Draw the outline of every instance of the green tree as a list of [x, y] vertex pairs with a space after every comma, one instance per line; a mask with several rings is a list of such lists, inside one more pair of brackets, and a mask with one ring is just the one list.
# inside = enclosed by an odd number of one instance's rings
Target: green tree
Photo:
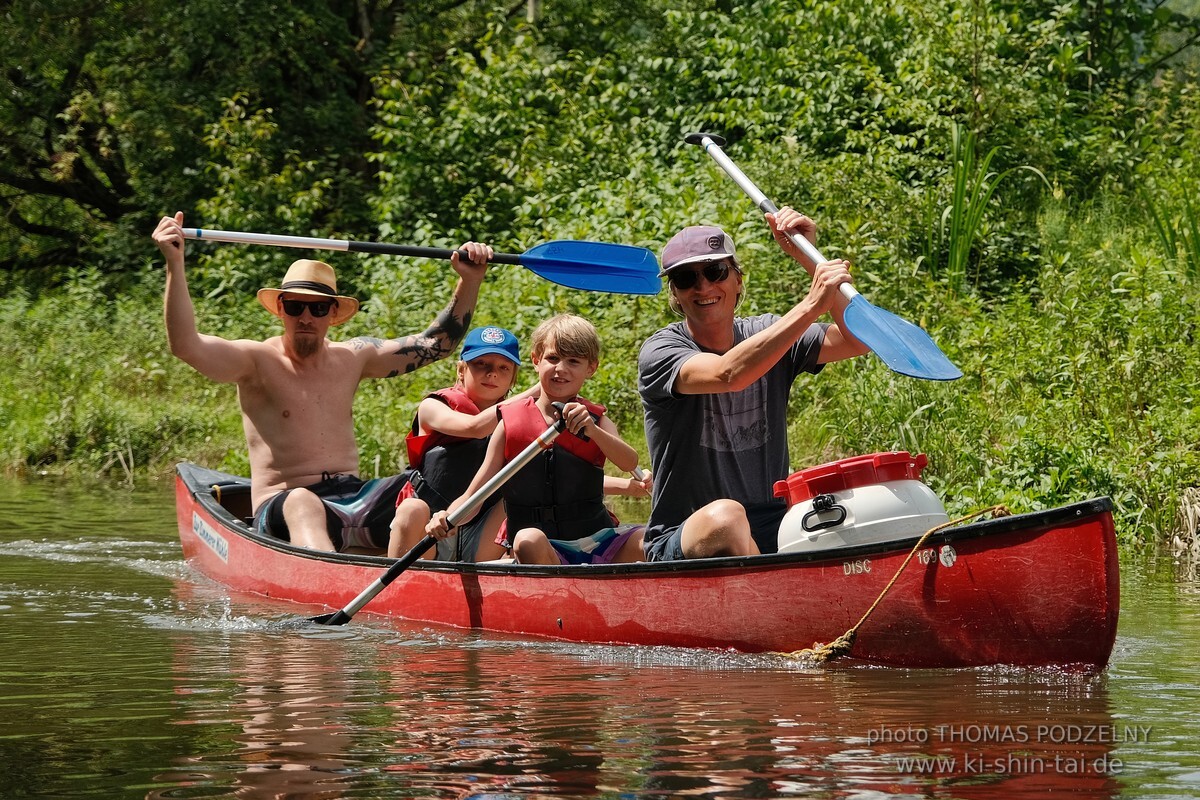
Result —
[[210, 191], [212, 155], [209, 128], [234, 96], [253, 111], [272, 115], [276, 135], [258, 142], [258, 159], [281, 168], [285, 161], [321, 159], [334, 179], [348, 185], [324, 211], [360, 219], [369, 113], [372, 35], [390, 32], [398, 3], [373, 3], [378, 18], [373, 26], [361, 3], [299, 0], [285, 4], [202, 0], [180, 4], [158, 0], [15, 0], [2, 12], [7, 44], [0, 54], [0, 269], [10, 272], [90, 263], [112, 273], [127, 272], [130, 254], [143, 251], [145, 234], [159, 212], [177, 208], [192, 210]]

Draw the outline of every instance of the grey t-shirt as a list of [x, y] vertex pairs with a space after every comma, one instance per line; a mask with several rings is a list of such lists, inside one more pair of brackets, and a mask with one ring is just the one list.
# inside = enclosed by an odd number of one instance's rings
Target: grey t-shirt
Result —
[[[651, 519], [647, 533], [650, 538], [664, 526], [680, 525], [693, 511], [719, 498], [730, 498], [748, 506], [781, 503], [773, 495], [773, 483], [788, 475], [787, 410], [790, 387], [801, 371], [820, 372], [818, 360], [827, 324], [812, 324], [783, 357], [762, 378], [740, 392], [682, 396], [673, 390], [683, 363], [703, 350], [691, 337], [684, 322], [671, 323], [648, 338], [640, 350], [638, 387], [645, 414], [645, 429], [654, 479]], [[735, 319], [734, 345], [777, 322], [778, 315], [769, 314], [755, 317]]]

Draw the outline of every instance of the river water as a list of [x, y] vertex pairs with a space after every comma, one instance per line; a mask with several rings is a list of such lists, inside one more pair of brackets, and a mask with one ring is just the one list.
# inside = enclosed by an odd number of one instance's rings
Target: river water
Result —
[[1123, 563], [1121, 622], [1112, 664], [1096, 673], [1041, 669], [902, 670], [840, 665], [813, 668], [782, 657], [660, 648], [571, 645], [416, 626], [360, 615], [345, 628], [320, 628], [302, 623], [312, 609], [230, 593], [182, 563], [169, 484], [132, 490], [41, 482], [0, 481], [0, 798], [369, 798], [666, 797], [1009, 798], [1056, 791], [1080, 798], [1200, 798], [1200, 669], [1200, 582], [1195, 571], [1166, 557], [1139, 557]]

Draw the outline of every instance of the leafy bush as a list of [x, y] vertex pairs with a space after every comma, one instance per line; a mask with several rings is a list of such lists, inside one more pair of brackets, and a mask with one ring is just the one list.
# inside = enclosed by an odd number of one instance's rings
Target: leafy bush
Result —
[[[89, 63], [101, 93], [86, 96], [53, 81], [72, 53], [55, 37], [36, 60], [20, 40], [8, 58], [19, 79], [0, 103], [11, 141], [25, 146], [54, 126], [59, 88], [74, 99], [68, 122], [98, 121], [97, 138], [120, 146], [94, 152], [126, 158], [135, 211], [97, 227], [58, 291], [54, 270], [7, 279], [0, 316], [10, 357], [0, 364], [0, 412], [7, 469], [69, 469], [120, 476], [127, 468], [163, 470], [183, 456], [237, 471], [247, 469], [234, 391], [207, 382], [167, 354], [160, 321], [161, 266], [144, 229], [150, 217], [182, 207], [196, 225], [449, 246], [474, 238], [515, 253], [552, 238], [608, 240], [659, 248], [680, 226], [717, 223], [733, 234], [747, 271], [746, 313], [787, 310], [809, 287], [804, 269], [780, 256], [757, 210], [683, 133], [706, 128], [729, 138], [728, 153], [773, 199], [817, 218], [825, 255], [852, 258], [858, 287], [874, 302], [924, 326], [967, 376], [949, 385], [898, 378], [871, 357], [829, 367], [794, 390], [789, 434], [797, 467], [858, 453], [897, 448], [930, 453], [929, 481], [955, 512], [999, 502], [1029, 510], [1105, 493], [1115, 499], [1125, 540], [1165, 535], [1198, 471], [1196, 217], [1200, 113], [1193, 60], [1164, 69], [1166, 52], [1189, 39], [1194, 22], [1140, 0], [988, 3], [841, 0], [668, 3], [555, 2], [535, 24], [514, 18], [524, 9], [477, 0], [444, 8], [306, 1], [249, 20], [229, 46], [211, 22], [244, 9], [207, 1], [187, 7], [109, 4], [105, 14], [146, 24], [118, 26]], [[564, 290], [514, 266], [490, 270], [475, 324], [503, 324], [523, 339], [548, 315], [569, 310], [595, 320], [604, 343], [601, 369], [587, 387], [643, 452], [634, 360], [641, 341], [671, 318], [663, 297], [629, 298]], [[335, 335], [399, 336], [421, 330], [445, 303], [454, 279], [446, 264], [347, 254], [322, 256], [336, 266], [344, 289], [365, 298], [364, 311]], [[276, 282], [296, 253], [262, 248], [189, 246], [189, 271], [202, 330], [230, 337], [272, 336], [279, 324], [253, 301], [254, 289]], [[397, 380], [364, 382], [356, 406], [363, 472], [394, 471], [414, 408], [424, 393], [452, 381], [451, 362]], [[91, 211], [33, 196], [6, 195], [10, 208], [77, 232]], [[24, 127], [11, 100], [30, 97], [29, 64], [36, 64], [49, 111]], [[0, 258], [30, 263], [42, 240], [0, 228]], [[80, 164], [81, 147], [59, 147], [59, 164]], [[126, 287], [116, 301], [98, 302], [116, 284]], [[12, 19], [35, 30], [43, 23], [28, 14]], [[272, 24], [282, 12], [295, 36]], [[230, 45], [245, 59], [222, 58]]]

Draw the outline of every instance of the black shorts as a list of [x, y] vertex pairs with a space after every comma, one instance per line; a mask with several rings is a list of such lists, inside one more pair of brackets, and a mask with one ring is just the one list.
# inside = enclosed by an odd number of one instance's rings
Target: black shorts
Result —
[[[365, 481], [354, 475], [335, 475], [306, 488], [324, 501], [328, 532], [332, 542], [338, 550], [348, 547], [366, 547], [387, 548], [389, 539], [390, 526], [394, 516], [397, 492], [407, 479], [406, 474]], [[292, 489], [278, 493], [262, 504], [255, 516], [255, 530], [289, 542], [290, 536], [283, 514], [283, 502]]]
[[[787, 511], [786, 504], [776, 503], [762, 504], [746, 507], [747, 516], [751, 526], [751, 534], [761, 554], [778, 552], [778, 531], [783, 518]], [[675, 525], [656, 525], [647, 529], [643, 548], [646, 560], [651, 562], [658, 561], [680, 560], [685, 557], [682, 549], [681, 531], [685, 521]]]

